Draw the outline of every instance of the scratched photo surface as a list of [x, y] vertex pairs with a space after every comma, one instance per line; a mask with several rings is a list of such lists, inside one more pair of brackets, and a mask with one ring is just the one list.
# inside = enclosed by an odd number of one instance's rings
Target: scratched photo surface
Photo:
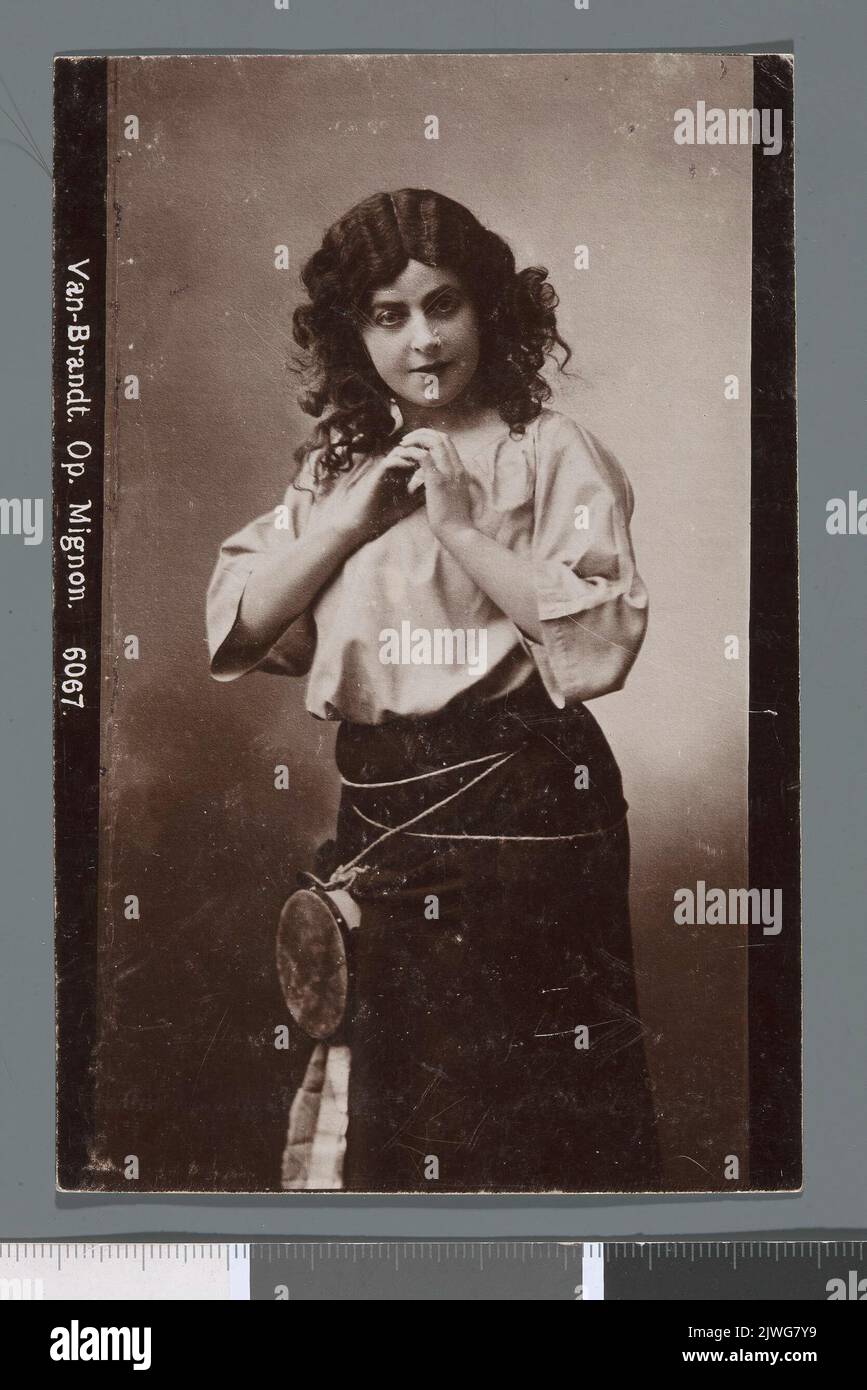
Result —
[[[745, 56], [644, 54], [113, 58], [109, 61], [106, 493], [102, 635], [103, 687], [96, 1132], [84, 1188], [125, 1190], [125, 1156], [138, 1156], [137, 1190], [246, 1192], [339, 1186], [340, 1156], [346, 1145], [345, 1189], [381, 1191], [727, 1191], [725, 1157], [739, 1155], [741, 1184], [749, 1178], [746, 927], [678, 924], [675, 892], [745, 885], [747, 840], [752, 144], [677, 142], [675, 112], [702, 102], [750, 108], [753, 60]], [[557, 330], [573, 353], [565, 373], [545, 363], [552, 394], [533, 437], [537, 457], [592, 436], [624, 472], [635, 502], [628, 533], [648, 600], [646, 634], [621, 686], [586, 702], [622, 773], [631, 847], [629, 897], [636, 1005], [627, 1047], [581, 1050], [580, 1024], [555, 1001], [580, 972], [582, 932], [605, 952], [605, 864], [564, 877], [561, 852], [527, 850], [526, 825], [501, 860], [511, 908], [501, 925], [511, 960], [489, 922], [473, 968], [427, 902], [435, 887], [411, 899], [417, 920], [374, 929], [399, 946], [362, 961], [361, 982], [384, 1012], [356, 1056], [311, 1040], [289, 1016], [275, 965], [275, 934], [284, 903], [334, 834], [342, 786], [335, 763], [336, 718], [313, 717], [305, 704], [306, 678], [271, 669], [217, 681], [210, 673], [204, 602], [223, 540], [283, 502], [298, 467], [293, 455], [316, 423], [299, 405], [291, 315], [306, 296], [298, 274], [340, 216], [375, 193], [426, 188], [458, 203], [510, 246], [517, 268], [544, 267], [558, 297]], [[627, 1162], [633, 1093], [644, 1054], [653, 1125]], [[606, 980], [589, 1019], [592, 1044], [623, 1016], [605, 1017]], [[383, 1116], [378, 1076], [402, 1086], [400, 1117]], [[552, 770], [564, 763], [575, 800], [583, 796], [569, 746], [550, 752]], [[531, 989], [551, 994], [526, 1034]], [[448, 825], [455, 836], [473, 826], [457, 800]], [[477, 1108], [461, 1121], [461, 1066]], [[350, 1163], [353, 1138], [364, 1133], [364, 1157]], [[508, 1078], [525, 1084], [526, 1114]], [[468, 758], [457, 729], [454, 762]], [[490, 799], [516, 796], [508, 781]]]

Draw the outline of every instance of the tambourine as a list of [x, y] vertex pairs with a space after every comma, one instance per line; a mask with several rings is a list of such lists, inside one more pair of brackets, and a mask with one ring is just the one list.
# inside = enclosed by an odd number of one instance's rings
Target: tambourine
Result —
[[[299, 1027], [315, 1041], [338, 1042], [352, 991], [352, 932], [361, 925], [361, 907], [346, 888], [332, 888], [311, 873], [300, 873], [297, 881], [302, 885], [286, 900], [280, 916], [277, 934], [277, 968], [287, 1008]], [[350, 861], [335, 871], [328, 881], [351, 883], [363, 860], [383, 842], [414, 825], [501, 768], [517, 751], [486, 755], [475, 761], [489, 764], [458, 791], [440, 799], [399, 826], [389, 828]]]
[[327, 889], [312, 875], [303, 872], [298, 879], [301, 885], [286, 901], [280, 915], [276, 941], [277, 969], [287, 1008], [298, 1026], [310, 1037], [318, 1041], [335, 1041], [344, 1020], [351, 989], [351, 934], [360, 924], [361, 908], [345, 889]]

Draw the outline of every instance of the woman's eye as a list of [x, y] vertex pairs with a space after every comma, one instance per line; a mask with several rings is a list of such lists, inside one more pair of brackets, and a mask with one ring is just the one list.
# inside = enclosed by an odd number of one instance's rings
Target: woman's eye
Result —
[[[447, 316], [455, 312], [460, 308], [461, 302], [460, 298], [454, 294], [442, 295], [427, 311], [431, 317]], [[396, 327], [405, 321], [406, 315], [398, 310], [380, 310], [374, 317], [374, 321], [377, 326], [388, 328]]]
[[447, 295], [440, 298], [431, 308], [430, 312], [435, 315], [447, 315], [457, 310], [460, 306], [460, 301], [457, 296], [451, 295]]

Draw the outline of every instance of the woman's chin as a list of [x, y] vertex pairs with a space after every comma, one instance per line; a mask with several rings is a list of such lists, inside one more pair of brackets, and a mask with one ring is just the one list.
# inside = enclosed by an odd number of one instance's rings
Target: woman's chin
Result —
[[414, 406], [434, 410], [450, 403], [460, 396], [466, 384], [463, 380], [456, 380], [452, 383], [447, 373], [445, 381], [442, 376], [438, 378], [439, 386], [438, 393], [434, 396], [426, 394], [425, 383], [427, 379], [423, 378], [412, 391], [413, 382], [405, 393], [405, 399]]

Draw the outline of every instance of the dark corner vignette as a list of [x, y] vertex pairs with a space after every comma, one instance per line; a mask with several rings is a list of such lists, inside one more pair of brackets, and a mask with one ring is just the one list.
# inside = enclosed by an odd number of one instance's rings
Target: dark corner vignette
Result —
[[97, 911], [100, 750], [100, 664], [105, 361], [107, 58], [54, 58], [54, 153], [52, 510], [55, 948], [56, 1034], [56, 1184], [62, 1191], [85, 1187], [94, 1130], [95, 1102], [92, 1067], [96, 1037], [97, 979]]
[[752, 268], [750, 680], [749, 753], [749, 886], [782, 889], [783, 927], [778, 936], [765, 936], [760, 925], [750, 927], [749, 986], [750, 1188], [755, 1189], [799, 1189], [802, 1180], [801, 956], [798, 553], [796, 416], [793, 69], [791, 60], [778, 54], [754, 58], [754, 108], [782, 111], [783, 146], [778, 156], [768, 157], [759, 143], [753, 150], [753, 239]]

